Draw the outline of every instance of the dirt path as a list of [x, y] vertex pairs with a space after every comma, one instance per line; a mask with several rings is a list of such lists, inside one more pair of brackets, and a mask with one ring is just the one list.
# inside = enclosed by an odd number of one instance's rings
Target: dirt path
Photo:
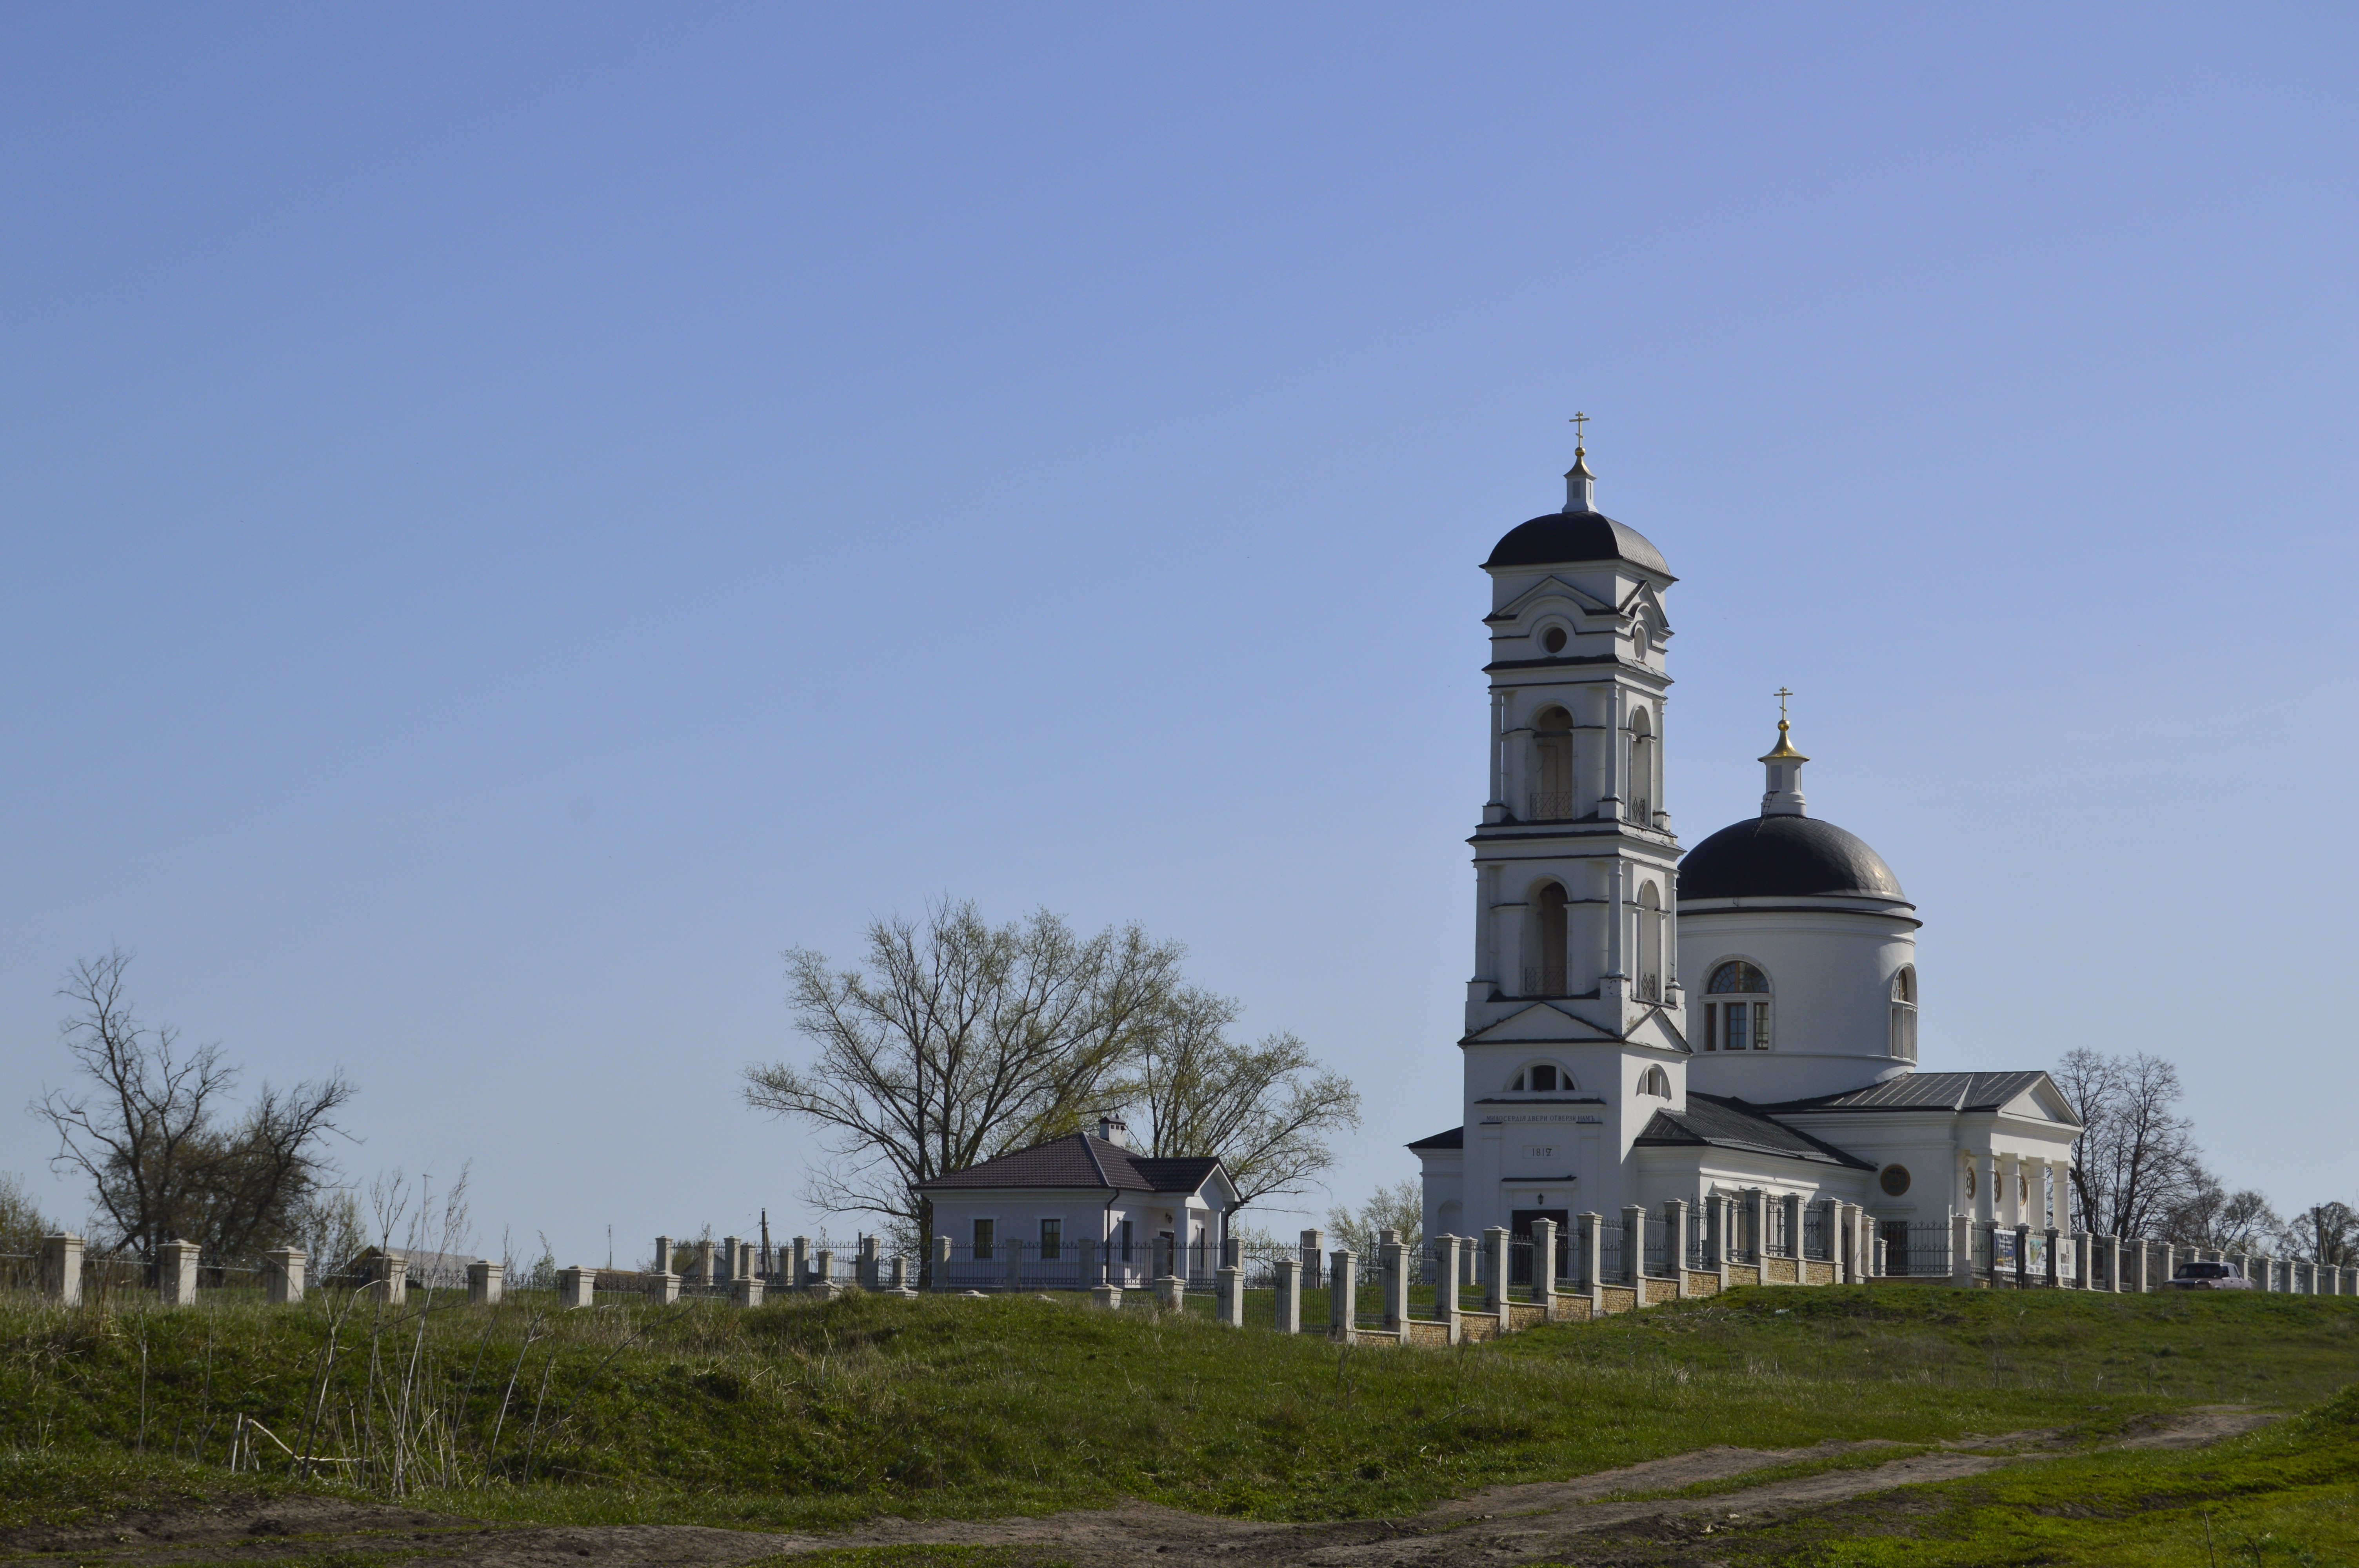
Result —
[[[826, 1535], [763, 1533], [681, 1526], [507, 1526], [317, 1498], [286, 1499], [261, 1512], [125, 1515], [92, 1529], [0, 1530], [0, 1557], [32, 1565], [257, 1563], [332, 1551], [382, 1561], [500, 1568], [638, 1568], [639, 1564], [722, 1568], [766, 1557], [836, 1548], [913, 1544], [1026, 1546], [1084, 1568], [1219, 1564], [1225, 1568], [1429, 1568], [1495, 1560], [1527, 1561], [1563, 1553], [1594, 1532], [1673, 1519], [1754, 1523], [1903, 1486], [1970, 1477], [2000, 1465], [2063, 1453], [2059, 1433], [2033, 1432], [1973, 1439], [1885, 1462], [1823, 1470], [1697, 1498], [1645, 1497], [1769, 1468], [1839, 1459], [1897, 1444], [1832, 1442], [1789, 1451], [1712, 1447], [1564, 1481], [1494, 1487], [1411, 1519], [1300, 1526], [1222, 1519], [1147, 1505], [983, 1521], [882, 1519], [856, 1530]], [[2196, 1407], [2136, 1431], [2116, 1447], [2192, 1447], [2252, 1430], [2273, 1417], [2246, 1406]]]

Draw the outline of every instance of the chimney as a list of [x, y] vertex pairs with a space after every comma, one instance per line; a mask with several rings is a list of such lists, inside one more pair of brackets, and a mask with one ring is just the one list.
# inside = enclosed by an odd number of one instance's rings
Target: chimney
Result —
[[1125, 1149], [1129, 1147], [1126, 1124], [1120, 1115], [1115, 1113], [1108, 1113], [1101, 1116], [1098, 1128], [1098, 1135], [1101, 1140]]

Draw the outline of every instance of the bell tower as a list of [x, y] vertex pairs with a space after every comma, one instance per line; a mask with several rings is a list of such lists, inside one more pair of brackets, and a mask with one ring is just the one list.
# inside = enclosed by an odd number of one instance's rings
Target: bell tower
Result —
[[1684, 1033], [1684, 995], [1677, 963], [1677, 844], [1665, 796], [1663, 756], [1669, 635], [1662, 598], [1676, 579], [1648, 539], [1595, 509], [1595, 480], [1579, 439], [1563, 508], [1526, 521], [1501, 538], [1483, 568], [1491, 576], [1489, 796], [1472, 842], [1477, 880], [1475, 966], [1466, 1001], [1469, 1038], [1539, 1000], [1619, 1040], [1653, 1017]]

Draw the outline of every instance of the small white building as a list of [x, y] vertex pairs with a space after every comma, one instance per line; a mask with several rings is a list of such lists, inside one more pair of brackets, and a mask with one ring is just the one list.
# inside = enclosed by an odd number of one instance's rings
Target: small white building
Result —
[[1106, 1117], [1096, 1134], [1076, 1133], [1016, 1152], [924, 1184], [919, 1190], [932, 1205], [938, 1277], [948, 1249], [947, 1280], [936, 1277], [936, 1286], [1082, 1288], [1103, 1281], [1134, 1288], [1169, 1272], [1208, 1283], [1217, 1268], [1237, 1193], [1223, 1163], [1215, 1157], [1153, 1158], [1134, 1152], [1122, 1121]]
[[1467, 990], [1460, 1124], [1409, 1145], [1422, 1162], [1427, 1234], [1469, 1235], [1679, 1199], [1710, 1210], [1718, 1197], [1767, 1194], [1781, 1213], [1830, 1197], [1865, 1207], [1897, 1272], [1948, 1241], [1951, 1217], [2069, 1229], [2071, 1145], [2081, 1128], [2046, 1073], [1923, 1073], [1918, 1058], [1917, 914], [1889, 867], [1860, 838], [1808, 814], [1787, 719], [1768, 754], [1761, 814], [1714, 833], [1684, 855], [1669, 811], [1665, 754], [1670, 570], [1650, 541], [1593, 509], [1593, 478], [1578, 450], [1564, 507], [1509, 530], [1484, 565], [1491, 577], [1489, 797], [1475, 832], [1474, 973]]

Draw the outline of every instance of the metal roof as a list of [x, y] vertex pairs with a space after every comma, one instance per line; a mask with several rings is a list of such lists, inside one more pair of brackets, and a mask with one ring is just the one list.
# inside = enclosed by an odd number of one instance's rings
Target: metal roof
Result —
[[1977, 1073], [1964, 1072], [1908, 1074], [1865, 1087], [1821, 1097], [1788, 1101], [1761, 1108], [1770, 1112], [1811, 1110], [1899, 1110], [1939, 1109], [1953, 1111], [1996, 1110], [2049, 1079], [2043, 1070], [2021, 1070], [2007, 1072]]
[[1216, 1157], [1149, 1158], [1090, 1134], [1076, 1133], [1013, 1152], [919, 1184], [923, 1192], [1010, 1188], [1128, 1190], [1156, 1193], [1195, 1192], [1222, 1164]]
[[1875, 1166], [1796, 1129], [1785, 1125], [1740, 1100], [1690, 1091], [1682, 1110], [1658, 1109], [1634, 1142], [1640, 1146], [1713, 1146], [1865, 1170]]

